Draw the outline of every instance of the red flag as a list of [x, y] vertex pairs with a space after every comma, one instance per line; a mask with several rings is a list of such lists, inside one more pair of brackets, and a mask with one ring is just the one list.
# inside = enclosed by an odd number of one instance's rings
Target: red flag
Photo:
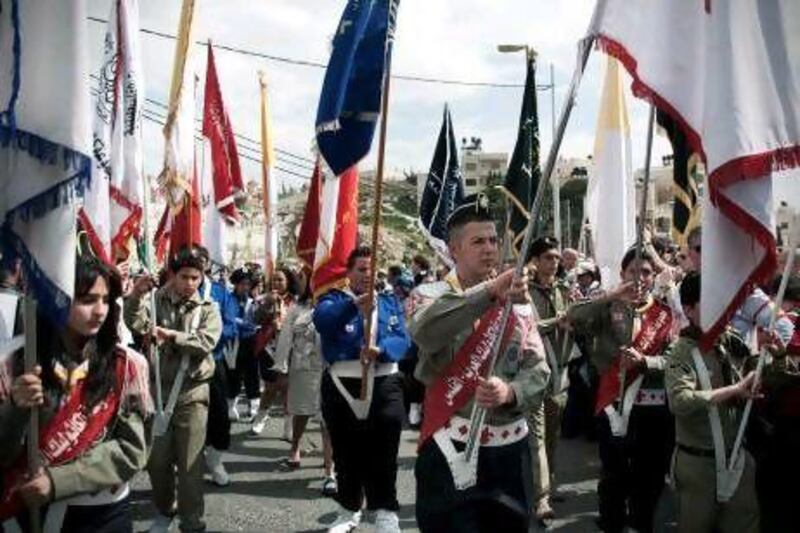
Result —
[[315, 296], [320, 295], [329, 289], [344, 286], [345, 282], [347, 259], [356, 245], [358, 224], [358, 169], [354, 166], [337, 177], [329, 177], [322, 180], [322, 187], [317, 242], [314, 259], [314, 269], [311, 280], [311, 286]]
[[182, 248], [192, 245], [202, 245], [200, 200], [196, 168], [192, 178], [192, 195], [184, 195], [183, 204], [177, 214], [173, 214], [168, 205], [161, 218], [154, 238], [157, 260], [162, 263], [167, 257], [166, 252], [169, 252], [168, 257], [172, 257]]
[[242, 177], [236, 143], [231, 124], [224, 106], [216, 70], [213, 49], [209, 40], [207, 63], [203, 120], [203, 135], [210, 141], [213, 170], [214, 201], [217, 208], [226, 220], [236, 223], [239, 219], [239, 213], [234, 203], [234, 195], [243, 189]]
[[314, 265], [314, 260], [319, 231], [320, 217], [320, 206], [321, 170], [319, 162], [317, 162], [313, 172], [309, 189], [306, 205], [297, 240], [296, 247], [296, 254], [307, 269], [312, 270]]
[[154, 238], [156, 260], [161, 264], [165, 261], [169, 246], [172, 221], [172, 217], [168, 206], [166, 206], [159, 222]]

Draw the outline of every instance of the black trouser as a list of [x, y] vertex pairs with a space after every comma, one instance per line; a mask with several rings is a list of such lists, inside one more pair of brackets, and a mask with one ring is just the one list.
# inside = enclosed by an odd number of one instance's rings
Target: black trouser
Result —
[[411, 403], [422, 403], [424, 400], [425, 390], [425, 386], [414, 377], [414, 372], [418, 359], [416, 345], [412, 344], [404, 359], [399, 362], [399, 367], [404, 376], [404, 397], [406, 404], [406, 411]]
[[[476, 485], [462, 491], [455, 489], [451, 472], [444, 456], [431, 437], [420, 449], [415, 466], [416, 488], [416, 516], [419, 529], [424, 533], [476, 533], [496, 531], [524, 533], [528, 531], [533, 490], [531, 460], [528, 442], [526, 438], [512, 444], [500, 447], [481, 447], [478, 459], [478, 475]], [[456, 443], [456, 450], [463, 451], [463, 444]]]
[[[60, 531], [71, 533], [133, 533], [133, 526], [130, 500], [130, 496], [122, 500], [111, 504], [86, 506], [68, 506], [64, 518]], [[17, 521], [22, 531], [26, 532], [30, 531], [29, 522], [29, 512], [24, 512], [17, 516]], [[42, 526], [46, 515], [46, 509], [42, 509]]]
[[[375, 378], [372, 401], [368, 418], [364, 420], [358, 420], [345, 400], [336, 387], [328, 371], [323, 376], [321, 387], [323, 417], [331, 439], [338, 486], [337, 501], [346, 509], [353, 511], [361, 510], [364, 494], [367, 501], [367, 508], [371, 510], [381, 509], [395, 511], [399, 509], [396, 493], [397, 461], [400, 436], [405, 415], [403, 401], [402, 378], [399, 373]], [[341, 378], [343, 385], [354, 398], [359, 398], [360, 379]]]
[[761, 529], [763, 533], [781, 533], [796, 527], [798, 523], [797, 512], [797, 485], [800, 475], [800, 417], [786, 417], [775, 421], [772, 432], [765, 440], [764, 448], [759, 455], [756, 471], [756, 487], [760, 508]]
[[631, 412], [627, 435], [623, 437], [612, 436], [606, 414], [599, 415], [599, 452], [601, 464], [601, 472], [598, 488], [600, 519], [601, 528], [606, 532], [621, 532], [628, 525], [640, 532], [652, 532], [655, 509], [665, 484], [665, 476], [669, 469], [670, 459], [674, 445], [674, 422], [667, 406], [634, 406]]
[[206, 445], [214, 448], [218, 450], [228, 450], [230, 446], [230, 434], [231, 424], [228, 413], [227, 400], [227, 380], [224, 359], [215, 361], [215, 369], [214, 374], [209, 384], [209, 395], [208, 418], [206, 438]]
[[236, 368], [233, 369], [227, 368], [228, 388], [228, 398], [233, 399], [237, 397], [241, 389], [243, 382], [247, 399], [256, 399], [260, 397], [260, 390], [258, 360], [255, 356], [254, 349], [255, 337], [240, 339], [239, 347], [236, 360]]

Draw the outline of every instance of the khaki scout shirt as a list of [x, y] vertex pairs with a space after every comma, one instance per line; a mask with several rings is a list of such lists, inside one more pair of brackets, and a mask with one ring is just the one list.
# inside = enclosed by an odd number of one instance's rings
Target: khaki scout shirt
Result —
[[[635, 323], [640, 313], [634, 306], [628, 303], [616, 300], [598, 299], [578, 303], [570, 308], [567, 315], [575, 333], [587, 336], [589, 340], [588, 350], [590, 359], [601, 375], [607, 371], [613, 359], [618, 356], [622, 347], [630, 345], [634, 337]], [[647, 373], [641, 386], [646, 389], [663, 388], [663, 374], [667, 359], [662, 355], [645, 357]]]
[[558, 317], [565, 315], [571, 302], [569, 286], [557, 279], [553, 285], [545, 285], [534, 280], [529, 286], [531, 296], [539, 317], [538, 326], [539, 333], [548, 339], [553, 349], [556, 360], [558, 364], [559, 376], [551, 375], [551, 379], [558, 379], [560, 384], [558, 390], [564, 392], [568, 388], [569, 382], [567, 376], [567, 364], [571, 355], [574, 342], [568, 331], [558, 327]]
[[[699, 335], [696, 329], [687, 328], [671, 347], [671, 352], [665, 374], [665, 381], [670, 406], [675, 418], [676, 442], [690, 447], [712, 451], [714, 447], [708, 412], [712, 391], [701, 390], [692, 354], [694, 348], [698, 346]], [[741, 338], [730, 331], [725, 331], [722, 335], [712, 351], [701, 354], [708, 371], [712, 388], [715, 389], [735, 383], [739, 379], [734, 358], [749, 356], [749, 351]], [[717, 405], [723, 430], [727, 451], [730, 452], [739, 426], [742, 403], [734, 399]]]
[[[83, 494], [92, 494], [118, 486], [132, 479], [134, 475], [146, 466], [148, 455], [148, 442], [141, 400], [132, 390], [126, 389], [116, 416], [112, 421], [104, 437], [76, 459], [61, 465], [46, 468], [53, 485], [53, 500], [60, 500]], [[28, 408], [19, 408], [9, 401], [0, 403], [0, 471], [12, 466], [26, 450], [25, 444], [30, 412]], [[45, 388], [45, 403], [39, 409], [40, 427], [46, 427], [55, 415], [65, 398], [65, 393], [61, 389]], [[24, 371], [21, 357], [15, 366], [15, 375], [20, 375]]]
[[[165, 396], [169, 393], [179, 368], [182, 354], [189, 354], [189, 365], [183, 387], [184, 391], [212, 378], [214, 370], [213, 350], [222, 332], [222, 321], [216, 303], [212, 301], [205, 301], [196, 293], [186, 300], [166, 287], [158, 290], [155, 295], [157, 322], [159, 326], [179, 332], [175, 339], [159, 346], [161, 383]], [[130, 297], [125, 301], [124, 310], [125, 323], [131, 330], [141, 335], [147, 335], [150, 331], [149, 295], [141, 297]], [[196, 330], [190, 331], [196, 313], [201, 313]]]
[[[488, 291], [486, 282], [462, 291], [452, 276], [449, 282], [438, 282], [425, 288], [432, 301], [418, 310], [409, 322], [409, 333], [418, 347], [419, 362], [414, 375], [425, 385], [433, 383], [448, 365], [474, 330], [474, 325], [493, 304]], [[505, 405], [489, 411], [487, 415], [487, 423], [491, 425], [503, 425], [520, 419], [541, 402], [548, 382], [550, 372], [545, 360], [544, 350], [536, 327], [524, 328], [519, 324], [504, 351], [499, 354], [494, 374], [510, 384], [514, 391], [517, 402], [513, 405]], [[472, 398], [457, 414], [469, 419], [472, 409]]]

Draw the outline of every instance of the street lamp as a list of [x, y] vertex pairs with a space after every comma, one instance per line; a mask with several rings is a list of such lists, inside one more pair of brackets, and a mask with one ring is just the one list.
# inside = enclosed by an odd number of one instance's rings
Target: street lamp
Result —
[[[552, 180], [552, 188], [554, 212], [554, 233], [560, 243], [562, 239], [560, 209], [560, 184], [557, 173], [553, 173]], [[555, 96], [554, 67], [552, 63], [550, 65], [550, 84], [536, 84], [536, 90], [549, 90], [551, 93], [551, 116], [552, 138], [555, 139], [556, 128], [555, 117]], [[496, 47], [499, 53], [514, 53], [524, 51], [527, 60], [534, 59], [537, 55], [536, 51], [530, 46], [526, 44], [500, 44]]]

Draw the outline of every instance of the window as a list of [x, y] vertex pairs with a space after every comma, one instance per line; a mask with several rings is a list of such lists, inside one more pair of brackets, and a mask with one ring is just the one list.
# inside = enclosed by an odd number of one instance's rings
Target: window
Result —
[[473, 178], [467, 178], [465, 181], [465, 185], [468, 187], [473, 187], [477, 185], [477, 180]]
[[492, 161], [491, 164], [491, 169], [493, 170], [497, 170], [501, 169], [502, 163], [499, 161]]
[[476, 163], [466, 163], [465, 166], [465, 170], [470, 171], [474, 171], [478, 168], [477, 167]]

